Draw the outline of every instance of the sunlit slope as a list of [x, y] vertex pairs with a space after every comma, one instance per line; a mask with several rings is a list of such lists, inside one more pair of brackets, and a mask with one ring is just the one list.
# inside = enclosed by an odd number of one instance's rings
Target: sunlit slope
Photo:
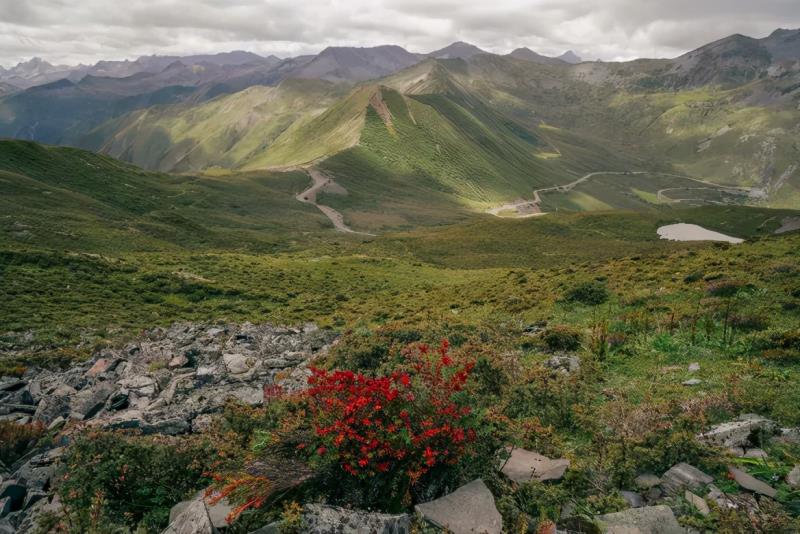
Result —
[[159, 106], [133, 112], [103, 125], [83, 140], [82, 145], [149, 169], [179, 172], [191, 172], [213, 167], [232, 168], [265, 151], [289, 128], [298, 121], [314, 117], [324, 112], [342, 92], [340, 88], [328, 82], [313, 80], [286, 80], [276, 87], [255, 86], [231, 95], [225, 95], [199, 105], [183, 104]]
[[271, 250], [303, 232], [330, 230], [329, 221], [313, 207], [297, 202], [293, 196], [306, 186], [307, 176], [303, 173], [255, 173], [225, 176], [221, 178], [181, 176], [149, 172], [108, 157], [77, 149], [46, 146], [26, 141], [0, 141], [0, 242], [8, 246], [39, 245], [59, 248], [108, 251], [166, 249], [201, 246], [206, 248]]

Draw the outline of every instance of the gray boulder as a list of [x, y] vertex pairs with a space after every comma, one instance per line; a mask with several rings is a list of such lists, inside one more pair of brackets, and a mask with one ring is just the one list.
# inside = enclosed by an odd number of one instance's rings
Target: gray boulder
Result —
[[454, 534], [501, 534], [502, 528], [502, 519], [495, 505], [494, 497], [480, 478], [459, 488], [452, 493], [433, 501], [415, 506], [415, 510], [426, 520], [435, 526], [446, 529]]
[[218, 530], [214, 526], [209, 516], [208, 510], [204, 501], [201, 499], [193, 501], [180, 512], [175, 518], [171, 520], [169, 525], [161, 534], [217, 534]]
[[669, 495], [677, 495], [688, 489], [694, 490], [713, 482], [713, 477], [686, 463], [680, 463], [669, 469], [661, 478], [661, 486], [665, 493]]
[[601, 532], [611, 534], [686, 534], [685, 530], [680, 526], [671, 509], [664, 505], [650, 507], [634, 508], [620, 512], [602, 515], [595, 518], [600, 528]]
[[788, 485], [794, 488], [800, 487], [800, 465], [793, 468], [786, 476], [786, 481]]
[[523, 483], [532, 480], [544, 481], [561, 479], [570, 464], [569, 459], [551, 459], [535, 452], [519, 448], [515, 448], [511, 450], [511, 455], [502, 467], [502, 472], [509, 478], [518, 483]]
[[317, 504], [304, 505], [303, 522], [303, 532], [310, 534], [406, 534], [410, 532], [411, 520], [409, 514], [392, 515], [349, 510], [337, 507]]
[[698, 435], [698, 439], [702, 442], [711, 445], [727, 448], [746, 448], [760, 443], [751, 443], [751, 436], [759, 434], [766, 436], [775, 434], [778, 429], [777, 423], [757, 415], [747, 414], [741, 416], [738, 420], [724, 423], [715, 426], [706, 432]]
[[639, 508], [644, 506], [644, 498], [638, 493], [624, 490], [619, 492], [622, 497], [628, 504], [632, 508]]
[[741, 487], [750, 491], [773, 498], [777, 495], [777, 490], [769, 485], [741, 470], [732, 466], [729, 466], [729, 473]]

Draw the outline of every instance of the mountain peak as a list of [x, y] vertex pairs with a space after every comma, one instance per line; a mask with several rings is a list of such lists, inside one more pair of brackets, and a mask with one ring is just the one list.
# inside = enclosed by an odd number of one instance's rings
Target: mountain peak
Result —
[[576, 54], [570, 49], [557, 58], [568, 63], [575, 64], [580, 63], [583, 61], [581, 57]]
[[457, 41], [441, 49], [435, 51], [428, 54], [429, 57], [440, 59], [467, 59], [478, 54], [485, 54], [487, 52], [472, 44], [461, 41]]

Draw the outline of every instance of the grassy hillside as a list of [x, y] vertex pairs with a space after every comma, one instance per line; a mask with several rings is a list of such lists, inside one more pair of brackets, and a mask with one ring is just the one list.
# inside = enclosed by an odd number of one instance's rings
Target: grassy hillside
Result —
[[149, 169], [182, 172], [200, 171], [212, 167], [231, 168], [239, 165], [270, 147], [277, 138], [294, 123], [321, 114], [342, 91], [331, 83], [312, 80], [288, 80], [275, 87], [254, 86], [232, 95], [224, 95], [202, 104], [178, 104], [139, 110], [107, 123], [95, 130], [79, 143], [84, 146]]
[[148, 172], [113, 159], [77, 149], [52, 147], [21, 141], [0, 141], [0, 182], [3, 192], [0, 202], [0, 240], [7, 245], [20, 246], [32, 244], [77, 250], [110, 251], [153, 249], [171, 249], [196, 246], [215, 248], [258, 249], [266, 250], [289, 245], [293, 239], [306, 232], [326, 231], [330, 225], [326, 218], [312, 207], [297, 202], [293, 196], [307, 186], [308, 178], [305, 173], [252, 173], [218, 178], [168, 175]]

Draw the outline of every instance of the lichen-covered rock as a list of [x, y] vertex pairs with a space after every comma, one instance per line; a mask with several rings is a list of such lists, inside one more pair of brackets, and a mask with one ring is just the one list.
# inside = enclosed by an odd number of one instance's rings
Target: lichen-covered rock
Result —
[[611, 534], [685, 534], [686, 532], [679, 524], [672, 511], [668, 506], [660, 505], [651, 507], [633, 508], [615, 513], [602, 515], [594, 518], [600, 527], [601, 532]]
[[518, 483], [523, 483], [532, 480], [544, 481], [561, 479], [570, 464], [569, 459], [551, 459], [535, 452], [519, 448], [515, 448], [510, 451], [510, 456], [506, 462], [502, 465], [502, 472], [509, 478]]
[[138, 339], [118, 349], [103, 349], [90, 360], [65, 371], [30, 370], [25, 381], [9, 380], [0, 383], [0, 410], [4, 399], [23, 399], [28, 405], [6, 403], [6, 411], [18, 419], [28, 416], [49, 425], [54, 421], [70, 419], [105, 428], [137, 428], [146, 433], [178, 434], [208, 428], [208, 420], [192, 425], [195, 418], [220, 411], [230, 398], [252, 406], [264, 403], [265, 388], [279, 392], [296, 392], [307, 387], [310, 361], [326, 352], [336, 335], [308, 324], [301, 328], [277, 327], [269, 324], [211, 325], [180, 323], [168, 328], [156, 328], [146, 332]]
[[210, 518], [206, 504], [201, 498], [192, 502], [187, 506], [172, 520], [167, 528], [161, 534], [217, 534], [218, 530], [214, 526]]
[[303, 520], [303, 531], [309, 534], [408, 534], [411, 522], [409, 514], [393, 515], [350, 510], [338, 507], [316, 504], [304, 505]]
[[699, 440], [707, 444], [727, 448], [746, 448], [760, 443], [753, 443], [750, 437], [760, 434], [764, 436], [772, 436], [778, 429], [777, 423], [757, 415], [747, 414], [741, 416], [738, 420], [724, 423], [715, 426], [698, 436]]
[[458, 489], [452, 493], [430, 502], [417, 505], [414, 509], [427, 521], [440, 528], [446, 529], [454, 534], [500, 534], [502, 530], [502, 519], [496, 507], [493, 496], [482, 480], [478, 479]]
[[680, 494], [687, 489], [697, 489], [714, 481], [712, 477], [704, 473], [695, 467], [685, 463], [680, 463], [669, 469], [661, 478], [661, 486], [665, 493], [669, 495], [676, 495]]

